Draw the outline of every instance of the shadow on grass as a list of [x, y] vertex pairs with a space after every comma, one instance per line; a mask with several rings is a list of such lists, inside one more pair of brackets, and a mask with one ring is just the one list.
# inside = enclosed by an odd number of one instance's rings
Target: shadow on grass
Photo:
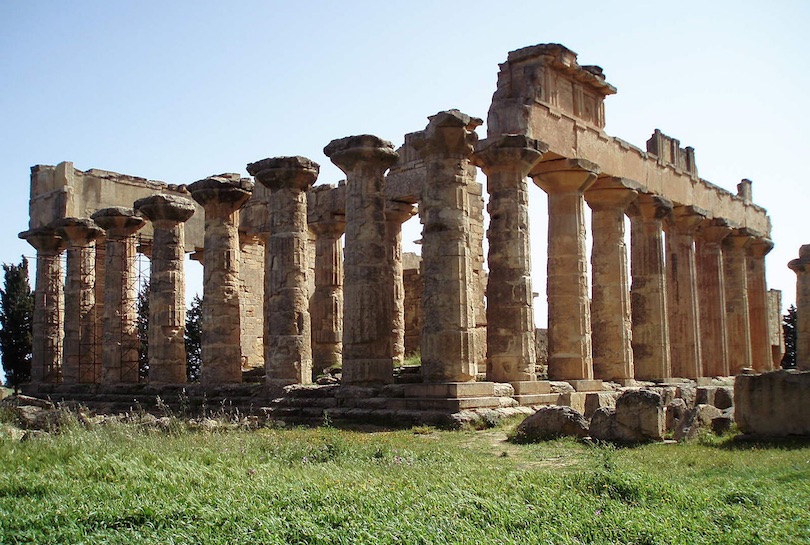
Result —
[[743, 434], [739, 434], [731, 437], [719, 439], [716, 443], [705, 445], [723, 450], [735, 451], [740, 450], [770, 449], [785, 450], [796, 450], [810, 448], [810, 437], [806, 436], [772, 437], [759, 437]]

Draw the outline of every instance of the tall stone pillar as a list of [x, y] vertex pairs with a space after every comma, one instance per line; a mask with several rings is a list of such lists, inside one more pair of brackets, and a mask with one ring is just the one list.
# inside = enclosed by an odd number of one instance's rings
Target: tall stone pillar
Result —
[[205, 253], [202, 308], [201, 371], [201, 383], [211, 385], [242, 382], [242, 364], [240, 288], [239, 209], [251, 196], [253, 185], [248, 179], [242, 180], [239, 174], [223, 174], [194, 182], [188, 186], [192, 198], [203, 206], [205, 214], [204, 233], [204, 245]]
[[146, 220], [136, 215], [132, 209], [117, 207], [112, 207], [99, 210], [92, 215], [92, 219], [106, 231], [104, 313], [103, 319], [101, 360], [102, 364], [102, 382], [107, 383], [134, 383], [139, 381], [139, 351], [140, 343], [137, 326], [137, 299], [135, 262], [136, 252], [136, 244], [135, 233], [144, 226]]
[[[248, 369], [253, 375], [264, 375], [264, 344], [263, 340], [264, 318], [264, 300], [265, 260], [264, 244], [268, 236], [254, 232], [239, 231], [240, 256], [240, 293], [241, 349], [243, 369]], [[244, 208], [240, 210], [240, 222], [243, 222]]]
[[799, 252], [799, 258], [789, 262], [788, 267], [796, 273], [797, 277], [796, 298], [797, 316], [796, 339], [796, 365], [799, 370], [810, 370], [810, 273], [810, 245], [801, 245]]
[[100, 362], [96, 360], [97, 349], [95, 305], [95, 248], [94, 241], [104, 233], [90, 218], [65, 218], [55, 223], [59, 235], [67, 242], [67, 275], [65, 293], [64, 345], [62, 371], [62, 380], [63, 384], [88, 383], [99, 383], [101, 378]]
[[675, 206], [665, 223], [666, 237], [667, 300], [669, 315], [670, 347], [672, 376], [677, 377], [695, 379], [701, 376], [702, 366], [701, 316], [699, 310], [695, 249], [694, 240], [696, 230], [707, 214], [705, 210], [690, 206]]
[[346, 194], [346, 227], [344, 268], [343, 384], [370, 384], [389, 383], [393, 381], [392, 333], [390, 328], [394, 302], [387, 291], [387, 280], [390, 270], [386, 237], [384, 178], [385, 171], [396, 162], [398, 155], [391, 143], [371, 135], [360, 135], [334, 140], [324, 148], [324, 153], [347, 175]]
[[723, 262], [722, 241], [731, 233], [731, 228], [726, 220], [716, 218], [703, 220], [696, 234], [696, 257], [699, 306], [701, 314], [701, 331], [702, 367], [701, 376], [729, 376], [728, 347], [726, 320], [726, 301]]
[[669, 378], [671, 374], [670, 345], [667, 308], [666, 283], [662, 229], [662, 220], [672, 209], [671, 202], [661, 197], [648, 194], [641, 194], [628, 210], [631, 221], [631, 309], [633, 328], [633, 347], [636, 378], [642, 380], [656, 380]]
[[474, 380], [477, 372], [475, 341], [475, 311], [473, 265], [469, 237], [471, 208], [469, 194], [470, 186], [475, 180], [476, 168], [470, 161], [477, 138], [474, 129], [483, 122], [455, 110], [438, 113], [430, 118], [425, 130], [413, 135], [413, 143], [425, 164], [426, 179], [422, 189], [419, 211], [423, 226], [422, 247], [422, 268], [424, 280], [423, 303], [423, 324], [421, 344], [422, 372], [425, 382], [465, 382]]
[[751, 339], [746, 263], [746, 249], [753, 237], [744, 229], [736, 229], [722, 242], [723, 258], [723, 268], [725, 279], [726, 305], [726, 320], [729, 356], [729, 373], [735, 375], [742, 369], [752, 368]]
[[592, 234], [593, 240], [591, 261], [593, 278], [591, 313], [593, 368], [595, 378], [629, 384], [634, 377], [628, 258], [625, 240], [625, 209], [638, 195], [637, 188], [628, 180], [613, 178], [599, 178], [584, 195], [592, 211]]
[[63, 326], [62, 314], [63, 298], [63, 279], [60, 255], [65, 246], [64, 240], [50, 226], [22, 232], [19, 236], [33, 246], [37, 251], [36, 283], [34, 293], [34, 311], [32, 327], [32, 350], [31, 383], [57, 383], [61, 381], [61, 373]]
[[535, 368], [536, 358], [531, 279], [531, 258], [529, 236], [528, 190], [526, 178], [530, 170], [536, 165], [548, 148], [545, 143], [520, 135], [505, 135], [483, 140], [478, 143], [472, 160], [487, 175], [487, 190], [489, 194], [488, 211], [490, 215], [490, 225], [487, 233], [489, 276], [487, 286], [487, 380], [497, 382], [536, 381]]
[[343, 289], [343, 250], [341, 238], [345, 230], [345, 216], [341, 215], [327, 220], [310, 223], [309, 228], [316, 234], [315, 281], [315, 289], [310, 303], [312, 326], [312, 346], [314, 375], [322, 374], [326, 368], [342, 364], [343, 309], [344, 304]]
[[172, 195], [156, 194], [135, 201], [134, 208], [151, 221], [154, 230], [151, 261], [149, 309], [149, 381], [155, 383], [183, 383], [187, 382], [186, 365], [186, 354], [184, 340], [186, 307], [185, 302], [185, 282], [184, 271], [185, 239], [183, 223], [195, 213], [195, 207], [189, 199]]
[[318, 177], [319, 164], [303, 157], [278, 157], [266, 159], [247, 165], [248, 172], [271, 191], [268, 197], [269, 234], [265, 247], [265, 368], [267, 381], [279, 385], [295, 383], [308, 384], [312, 382], [311, 323], [310, 319], [307, 280], [308, 258], [307, 191]]
[[402, 224], [415, 215], [416, 209], [414, 205], [409, 203], [396, 201], [387, 201], [385, 210], [386, 230], [386, 240], [389, 254], [387, 259], [390, 269], [387, 278], [389, 283], [388, 290], [393, 300], [390, 319], [392, 338], [392, 356], [395, 366], [402, 364], [405, 355], [404, 340], [405, 334], [404, 311], [404, 294], [402, 252]]
[[747, 249], [746, 263], [751, 339], [752, 365], [757, 372], [773, 370], [770, 327], [770, 305], [765, 273], [765, 257], [773, 247], [773, 241], [762, 236], [757, 236], [752, 240]]

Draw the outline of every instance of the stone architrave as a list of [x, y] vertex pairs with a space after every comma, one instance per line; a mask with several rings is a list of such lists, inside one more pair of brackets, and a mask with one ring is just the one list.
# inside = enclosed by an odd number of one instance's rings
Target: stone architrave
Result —
[[105, 295], [101, 358], [103, 383], [134, 383], [139, 381], [139, 353], [140, 343], [137, 326], [137, 302], [135, 265], [136, 249], [135, 233], [145, 225], [145, 219], [139, 216], [131, 209], [119, 207], [112, 207], [99, 210], [93, 214], [92, 218], [106, 233]]
[[634, 374], [628, 257], [628, 251], [625, 241], [625, 209], [638, 195], [638, 185], [626, 179], [614, 178], [599, 178], [584, 195], [587, 202], [592, 211], [592, 234], [593, 240], [591, 262], [593, 279], [591, 313], [593, 368], [595, 378], [626, 383], [633, 380]]
[[799, 258], [789, 262], [788, 267], [795, 272], [797, 276], [796, 299], [797, 316], [796, 333], [796, 363], [798, 370], [810, 371], [810, 244], [800, 246]]
[[309, 229], [316, 234], [315, 279], [315, 288], [310, 304], [312, 328], [312, 351], [314, 375], [322, 374], [326, 368], [342, 365], [342, 357], [343, 305], [343, 249], [341, 238], [345, 230], [345, 215], [336, 215], [330, 218], [309, 223]]
[[465, 382], [474, 380], [477, 372], [475, 340], [476, 328], [473, 258], [469, 235], [471, 225], [470, 186], [475, 182], [476, 168], [469, 160], [478, 139], [474, 129], [483, 121], [451, 109], [431, 116], [425, 130], [413, 135], [412, 140], [426, 167], [426, 178], [422, 188], [419, 210], [423, 230], [422, 243], [422, 271], [424, 282], [422, 303], [423, 323], [421, 346], [422, 372], [425, 382]]
[[701, 332], [702, 365], [701, 376], [729, 376], [728, 344], [726, 322], [726, 310], [725, 277], [723, 267], [722, 241], [729, 235], [732, 229], [726, 220], [718, 218], [703, 220], [696, 233], [696, 262], [698, 285], [698, 295], [701, 318], [700, 322]]
[[405, 335], [403, 267], [402, 262], [402, 224], [408, 220], [416, 214], [416, 208], [413, 204], [399, 201], [387, 201], [385, 210], [386, 228], [386, 239], [389, 253], [388, 260], [390, 268], [387, 278], [389, 283], [388, 290], [393, 300], [390, 319], [392, 335], [392, 355], [395, 366], [401, 365], [404, 359], [405, 353], [404, 341]]
[[95, 240], [104, 233], [90, 218], [63, 218], [54, 224], [58, 233], [67, 242], [67, 275], [65, 288], [64, 341], [62, 372], [62, 380], [63, 384], [88, 383], [99, 383], [101, 379], [100, 364], [96, 359], [97, 351], [95, 303]]
[[765, 372], [773, 369], [770, 327], [770, 321], [769, 298], [765, 273], [765, 256], [770, 252], [774, 245], [771, 240], [762, 236], [755, 236], [748, 246], [746, 260], [749, 309], [749, 315], [751, 338], [752, 366], [758, 372]]
[[25, 240], [37, 250], [36, 280], [34, 294], [34, 311], [32, 327], [32, 348], [31, 383], [57, 383], [61, 381], [61, 354], [63, 329], [62, 311], [63, 303], [63, 279], [60, 255], [66, 245], [64, 241], [51, 227], [43, 227], [19, 233], [19, 237]]
[[391, 324], [394, 302], [389, 295], [387, 279], [391, 269], [388, 259], [390, 253], [386, 239], [384, 173], [397, 161], [398, 155], [391, 143], [372, 135], [357, 135], [334, 140], [324, 148], [325, 155], [346, 174], [346, 226], [344, 260], [344, 312], [342, 381], [344, 385], [389, 383], [393, 381], [393, 356]]
[[584, 193], [596, 180], [599, 170], [598, 165], [583, 159], [561, 159], [539, 163], [531, 173], [535, 184], [548, 194], [548, 231], [547, 289], [548, 309], [548, 375], [550, 380], [593, 380], [591, 318], [587, 266], [584, 208]]
[[527, 175], [540, 160], [547, 149], [546, 144], [522, 135], [503, 135], [478, 142], [472, 161], [487, 175], [488, 207], [490, 223], [487, 233], [489, 276], [487, 283], [487, 380], [496, 382], [536, 381], [535, 368], [536, 360], [534, 323], [532, 299]]
[[134, 208], [151, 221], [154, 233], [151, 258], [148, 347], [149, 355], [149, 381], [155, 383], [183, 383], [187, 382], [186, 355], [184, 340], [185, 322], [184, 230], [183, 225], [195, 212], [195, 206], [189, 199], [174, 195], [156, 194], [135, 201]]
[[265, 369], [267, 381], [274, 384], [308, 384], [312, 382], [311, 322], [309, 308], [307, 277], [309, 239], [307, 217], [307, 191], [318, 177], [319, 165], [307, 158], [296, 156], [268, 158], [247, 165], [247, 170], [257, 181], [270, 190], [268, 198], [269, 233], [265, 248]]
[[726, 299], [726, 320], [729, 361], [729, 374], [736, 375], [743, 369], [752, 368], [751, 337], [746, 262], [747, 247], [753, 239], [752, 235], [745, 229], [736, 229], [722, 242], [723, 260], [723, 265]]
[[695, 231], [709, 212], [692, 206], [676, 206], [664, 224], [666, 235], [666, 254], [667, 286], [672, 376], [683, 378], [695, 379], [701, 376], [702, 366], [701, 334], [695, 250]]
[[241, 179], [240, 174], [221, 174], [192, 183], [188, 187], [193, 199], [203, 206], [205, 214], [204, 233], [204, 268], [202, 310], [201, 367], [201, 383], [211, 385], [242, 382], [242, 364], [240, 288], [239, 209], [251, 196], [253, 184], [249, 179]]
[[671, 377], [670, 341], [669, 335], [664, 254], [662, 230], [662, 219], [672, 211], [672, 203], [662, 197], [641, 193], [628, 210], [631, 221], [631, 311], [633, 327], [633, 352], [636, 378], [642, 380], [660, 380]]

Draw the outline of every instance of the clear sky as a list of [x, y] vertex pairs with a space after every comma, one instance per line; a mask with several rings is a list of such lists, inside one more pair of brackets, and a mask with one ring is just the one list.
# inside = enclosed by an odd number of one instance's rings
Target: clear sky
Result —
[[[581, 64], [599, 64], [619, 93], [606, 99], [607, 132], [642, 147], [656, 127], [695, 149], [700, 176], [734, 193], [741, 178], [753, 179], [754, 201], [769, 210], [776, 246], [767, 260], [769, 287], [783, 289], [785, 306], [795, 300], [795, 276], [785, 265], [810, 238], [810, 186], [806, 166], [810, 153], [808, 90], [810, 86], [810, 3], [805, 0], [637, 2], [600, 0], [571, 2], [525, 1], [268, 1], [78, 1], [6, 0], [0, 3], [0, 189], [1, 262], [18, 262], [20, 254], [34, 255], [33, 248], [16, 236], [28, 223], [29, 167], [72, 160], [78, 169], [99, 168], [174, 183], [189, 183], [215, 173], [244, 171], [245, 164], [269, 156], [304, 155], [322, 164], [319, 182], [334, 183], [343, 175], [321, 152], [330, 139], [370, 132], [401, 145], [405, 133], [424, 128], [427, 116], [451, 107], [485, 119], [499, 68], [510, 50], [539, 43], [558, 42], [577, 52]], [[539, 291], [538, 325], [545, 323], [545, 195], [536, 187], [530, 194], [535, 291]], [[418, 222], [411, 220], [405, 239], [419, 238]], [[199, 287], [199, 265], [189, 284]]]

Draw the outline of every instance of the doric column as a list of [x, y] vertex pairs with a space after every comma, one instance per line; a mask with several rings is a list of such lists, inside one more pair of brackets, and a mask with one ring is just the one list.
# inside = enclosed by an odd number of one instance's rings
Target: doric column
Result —
[[548, 373], [551, 380], [581, 379], [588, 380], [593, 378], [593, 371], [590, 306], [585, 241], [584, 192], [594, 183], [599, 172], [599, 166], [583, 159], [561, 159], [537, 164], [531, 174], [535, 183], [548, 194], [548, 233], [547, 288], [548, 310]]
[[242, 372], [240, 285], [239, 217], [238, 210], [251, 196], [253, 185], [248, 179], [242, 180], [239, 174], [223, 174], [194, 182], [188, 186], [192, 198], [203, 206], [205, 214], [204, 231], [204, 268], [202, 310], [201, 367], [201, 382], [210, 385], [242, 382]]
[[96, 359], [95, 272], [95, 240], [104, 233], [90, 218], [65, 218], [55, 224], [59, 234], [67, 242], [67, 276], [65, 290], [64, 348], [62, 370], [62, 382], [66, 384], [83, 383], [99, 383], [101, 378], [100, 366]]
[[133, 383], [139, 381], [139, 348], [140, 344], [137, 327], [137, 299], [135, 261], [136, 253], [136, 244], [135, 233], [144, 226], [146, 220], [136, 215], [132, 209], [117, 207], [112, 207], [99, 210], [92, 215], [92, 219], [106, 231], [105, 290], [104, 294], [101, 362], [102, 360], [102, 382], [107, 383]]
[[183, 383], [187, 381], [184, 337], [186, 308], [185, 303], [185, 285], [184, 268], [185, 240], [183, 223], [195, 213], [194, 204], [187, 198], [172, 195], [156, 194], [134, 202], [134, 208], [151, 221], [154, 231], [151, 262], [149, 308], [149, 329], [148, 340], [149, 362], [149, 381], [155, 383]]
[[387, 290], [390, 268], [386, 238], [384, 179], [385, 171], [396, 162], [398, 155], [391, 143], [371, 135], [360, 135], [334, 140], [324, 148], [324, 153], [347, 175], [346, 194], [346, 227], [344, 268], [343, 384], [391, 383], [393, 379], [392, 336], [390, 319], [394, 303]]
[[22, 232], [19, 236], [33, 246], [37, 251], [36, 283], [34, 293], [34, 311], [32, 327], [32, 350], [31, 383], [57, 383], [61, 381], [61, 368], [63, 328], [62, 312], [63, 300], [63, 279], [60, 255], [66, 245], [63, 240], [50, 226]]
[[773, 370], [770, 328], [769, 298], [765, 273], [765, 257], [773, 247], [773, 242], [769, 239], [762, 236], [758, 236], [753, 238], [747, 249], [746, 263], [751, 341], [752, 363], [754, 369], [759, 372]]
[[744, 229], [736, 229], [722, 242], [723, 260], [723, 268], [725, 280], [726, 308], [726, 319], [729, 361], [729, 374], [736, 375], [742, 369], [751, 368], [752, 364], [748, 293], [746, 263], [746, 249], [752, 238], [751, 234]]
[[664, 223], [666, 234], [666, 252], [667, 288], [672, 376], [677, 377], [695, 379], [701, 376], [702, 362], [700, 317], [697, 284], [696, 263], [694, 241], [696, 229], [705, 218], [707, 211], [691, 206], [678, 205]]
[[311, 329], [307, 281], [308, 256], [307, 191], [318, 177], [319, 164], [298, 156], [269, 158], [247, 165], [247, 170], [256, 180], [269, 189], [268, 204], [269, 233], [265, 247], [265, 327], [264, 331], [266, 379], [276, 384], [312, 383], [312, 362]]
[[789, 262], [788, 267], [795, 272], [797, 276], [796, 299], [797, 314], [796, 335], [796, 365], [799, 370], [810, 370], [810, 273], [810, 245], [801, 245], [799, 252], [799, 258]]
[[422, 188], [419, 212], [423, 226], [422, 247], [422, 268], [424, 280], [423, 303], [423, 324], [421, 344], [422, 372], [425, 382], [464, 382], [474, 380], [477, 372], [475, 341], [475, 309], [472, 252], [469, 244], [470, 212], [469, 186], [475, 181], [476, 168], [469, 161], [478, 137], [473, 130], [483, 122], [455, 110], [440, 112], [430, 118], [425, 130], [413, 135], [412, 140], [426, 167], [426, 178]]
[[[488, 211], [490, 215], [490, 224], [487, 234], [489, 275], [486, 292], [487, 300], [487, 380], [497, 382], [535, 381], [535, 334], [532, 299], [527, 175], [548, 149], [545, 143], [519, 135], [505, 135], [483, 140], [478, 143], [472, 160], [487, 175], [487, 190], [489, 194]], [[426, 276], [430, 274], [423, 268]]]
[[343, 308], [344, 304], [343, 289], [343, 251], [341, 238], [345, 230], [345, 216], [341, 215], [308, 224], [316, 236], [315, 279], [315, 288], [310, 304], [312, 328], [313, 375], [321, 375], [326, 368], [342, 364]]
[[642, 380], [655, 380], [671, 377], [670, 345], [667, 308], [666, 284], [662, 230], [662, 220], [672, 209], [671, 202], [661, 197], [648, 194], [641, 194], [628, 210], [631, 221], [631, 309], [633, 328], [633, 347], [636, 378]]
[[[254, 232], [248, 232], [239, 230], [240, 256], [240, 293], [241, 349], [243, 370], [247, 369], [256, 373], [263, 374], [264, 368], [264, 310], [265, 255], [264, 248], [267, 235]], [[244, 222], [243, 217], [244, 207], [240, 211], [240, 222]]]
[[625, 237], [625, 209], [639, 195], [633, 183], [628, 180], [616, 178], [599, 178], [584, 195], [592, 211], [592, 234], [593, 240], [591, 261], [593, 278], [591, 313], [593, 367], [594, 377], [598, 379], [625, 382], [633, 380], [634, 376], [628, 259]]
[[405, 330], [404, 317], [404, 295], [402, 253], [402, 224], [408, 220], [416, 214], [416, 207], [410, 203], [388, 200], [386, 204], [385, 212], [386, 228], [386, 240], [389, 254], [387, 258], [390, 268], [386, 278], [389, 284], [388, 289], [393, 301], [391, 309], [390, 321], [392, 336], [391, 353], [395, 367], [403, 362], [405, 354], [404, 343]]
[[722, 241], [732, 232], [727, 220], [716, 218], [703, 220], [696, 233], [696, 257], [699, 307], [701, 314], [701, 331], [702, 367], [701, 376], [729, 376], [727, 331], [726, 326], [726, 302], [723, 264]]
[[97, 365], [101, 367], [98, 377], [99, 381], [104, 381], [103, 360], [103, 335], [106, 297], [106, 233], [102, 233], [95, 241], [94, 289], [95, 299], [95, 307], [93, 312], [96, 317], [95, 331], [94, 336], [96, 340], [95, 349], [96, 349], [95, 360]]

